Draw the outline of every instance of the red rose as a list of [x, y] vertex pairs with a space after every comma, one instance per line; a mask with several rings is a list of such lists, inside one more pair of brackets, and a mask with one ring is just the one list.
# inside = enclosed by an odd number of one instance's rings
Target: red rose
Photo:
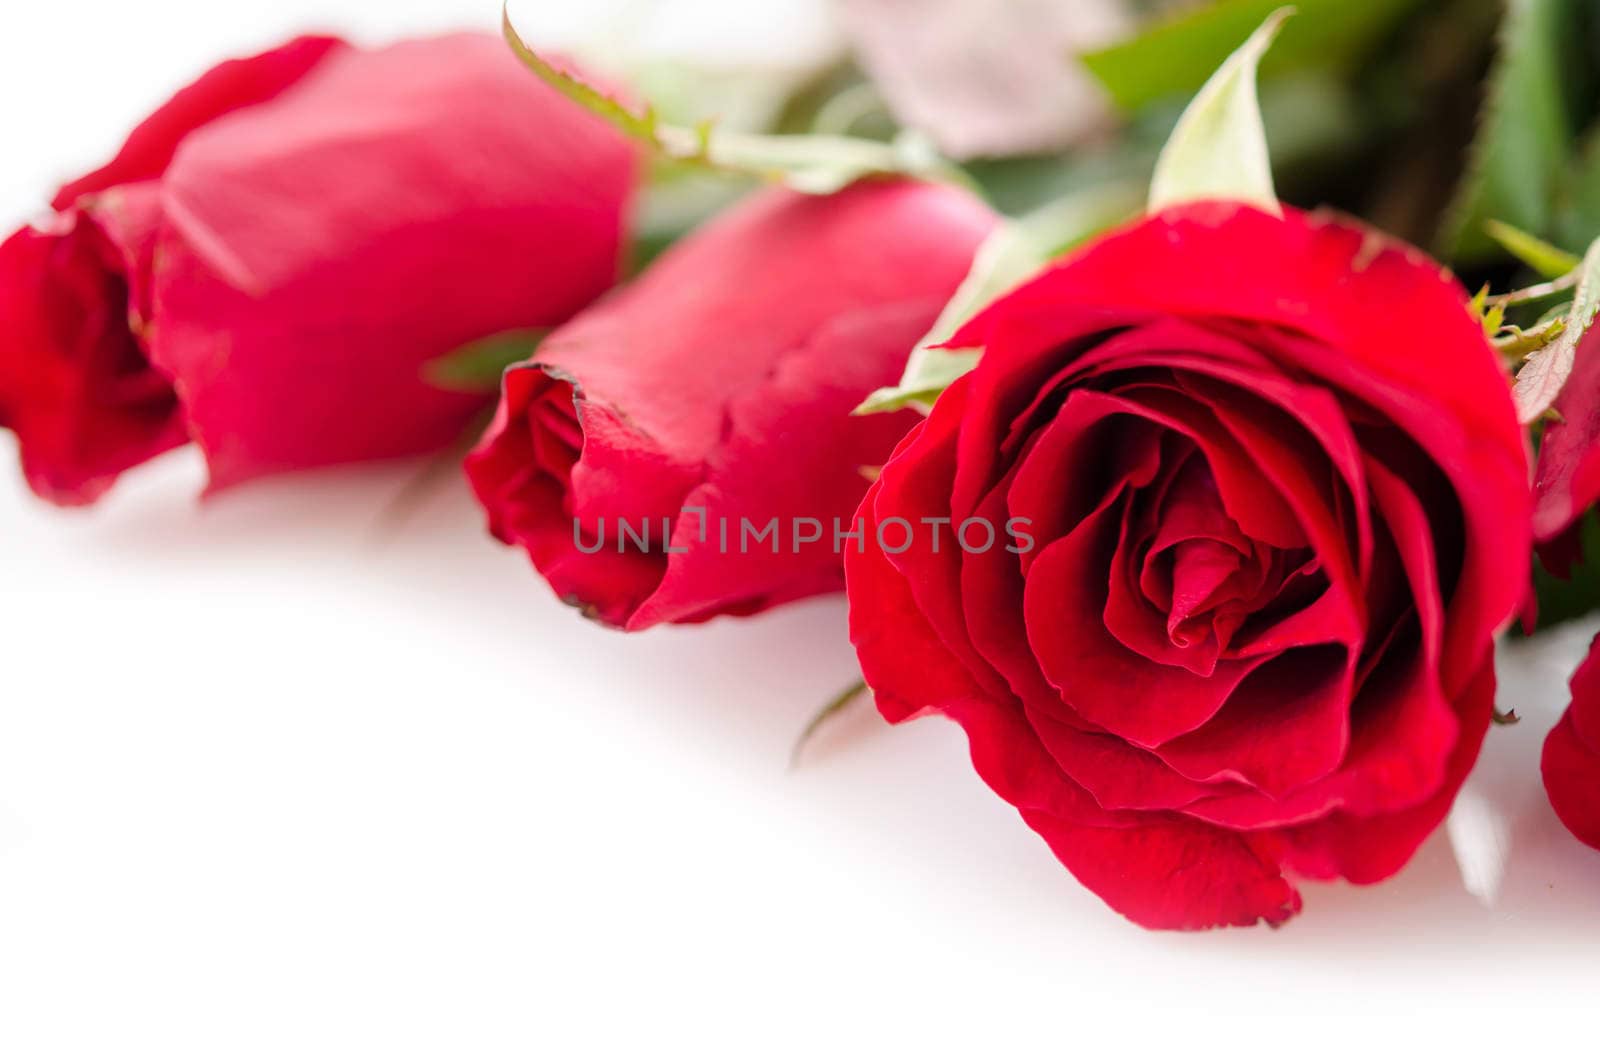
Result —
[[270, 472], [427, 451], [453, 442], [485, 403], [478, 396], [436, 390], [422, 379], [422, 365], [472, 341], [515, 328], [557, 325], [609, 287], [617, 275], [621, 224], [637, 163], [622, 138], [526, 72], [496, 37], [460, 34], [365, 52], [326, 38], [306, 38], [256, 58], [222, 64], [183, 91], [136, 130], [112, 164], [60, 191], [53, 221], [19, 231], [0, 248], [0, 425], [17, 432], [27, 480], [40, 495], [62, 504], [88, 503], [108, 489], [119, 473], [189, 439], [204, 448], [213, 490]]
[[[952, 344], [986, 348], [978, 369], [952, 387], [900, 446], [863, 503], [867, 549], [846, 555], [853, 641], [882, 713], [896, 723], [931, 708], [965, 727], [977, 769], [1084, 883], [1136, 923], [1166, 929], [1284, 921], [1301, 907], [1286, 873], [1372, 883], [1395, 873], [1442, 818], [1475, 757], [1493, 710], [1492, 638], [1516, 608], [1525, 583], [1529, 509], [1526, 456], [1504, 373], [1458, 285], [1422, 253], [1330, 217], [1209, 203], [1169, 211], [1100, 240], [989, 308]], [[996, 527], [1019, 519], [1022, 531], [985, 550], [982, 529], [969, 532], [970, 549], [921, 531], [896, 555], [876, 531], [894, 518]]]
[[1590, 653], [1571, 678], [1572, 701], [1569, 711], [1549, 736], [1544, 747], [1542, 770], [1547, 791], [1558, 816], [1579, 840], [1600, 850], [1600, 637], [1591, 646]]
[[1582, 550], [1577, 522], [1600, 498], [1600, 328], [1592, 328], [1580, 341], [1575, 352], [1573, 369], [1553, 405], [1557, 414], [1545, 428], [1541, 439], [1534, 483], [1536, 496], [1532, 528], [1544, 565], [1560, 577], [1566, 577]]
[[909, 353], [959, 285], [994, 217], [967, 193], [932, 184], [874, 181], [826, 198], [774, 190], [755, 195], [677, 246], [638, 281], [590, 310], [544, 341], [536, 362], [509, 371], [496, 420], [466, 468], [498, 539], [523, 547], [560, 596], [606, 624], [631, 629], [761, 610], [785, 601], [844, 587], [834, 523], [844, 534], [868, 483], [863, 470], [881, 464], [915, 417], [849, 415], [872, 390], [895, 381]]

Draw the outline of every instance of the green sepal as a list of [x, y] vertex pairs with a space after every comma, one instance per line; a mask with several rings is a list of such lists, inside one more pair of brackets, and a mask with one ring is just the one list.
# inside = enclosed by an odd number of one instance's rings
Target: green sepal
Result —
[[1280, 7], [1216, 70], [1185, 110], [1157, 160], [1151, 183], [1148, 209], [1152, 213], [1188, 201], [1223, 199], [1251, 204], [1275, 215], [1282, 215], [1274, 185], [1257, 88], [1257, 72], [1261, 59], [1293, 9]]
[[1136, 214], [1143, 190], [1135, 184], [1107, 184], [1075, 192], [1020, 218], [1003, 220], [978, 249], [969, 273], [930, 331], [913, 349], [900, 383], [874, 391], [856, 410], [856, 414], [889, 412], [912, 406], [926, 411], [943, 391], [977, 364], [981, 350], [940, 348], [985, 307], [1024, 282], [1057, 257], [1101, 231]]

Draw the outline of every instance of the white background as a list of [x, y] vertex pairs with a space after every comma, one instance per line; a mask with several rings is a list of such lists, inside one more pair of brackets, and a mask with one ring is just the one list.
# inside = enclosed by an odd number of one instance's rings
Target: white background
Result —
[[[9, 436], [0, 440], [0, 1058], [275, 1057], [855, 1056], [1394, 1055], [1406, 1044], [1440, 1055], [1600, 1055], [1600, 858], [1562, 833], [1538, 790], [1537, 753], [1589, 631], [1575, 629], [1503, 651], [1501, 703], [1525, 716], [1521, 727], [1495, 731], [1455, 824], [1478, 898], [1470, 894], [1443, 832], [1398, 879], [1372, 889], [1308, 884], [1305, 914], [1285, 929], [1178, 936], [1143, 933], [1108, 913], [973, 776], [955, 728], [933, 720], [890, 731], [861, 709], [828, 731], [790, 772], [789, 745], [814, 710], [855, 677], [839, 600], [814, 602], [756, 620], [626, 638], [590, 626], [556, 603], [518, 555], [490, 544], [464, 488], [449, 483], [397, 531], [378, 517], [416, 469], [334, 472], [260, 485], [198, 507], [199, 460], [180, 452], [128, 477], [105, 505], [87, 514], [50, 511], [25, 494]], [[137, 118], [209, 62], [309, 25], [350, 29], [371, 41], [430, 26], [496, 24], [495, 0], [146, 0], [10, 4], [0, 21], [0, 209], [8, 226], [37, 210], [55, 181], [102, 159]], [[806, 4], [702, 3], [653, 23], [637, 4], [557, 5], [521, 4], [528, 24], [571, 33], [599, 10], [629, 9], [628, 28], [737, 50], [821, 39]]]

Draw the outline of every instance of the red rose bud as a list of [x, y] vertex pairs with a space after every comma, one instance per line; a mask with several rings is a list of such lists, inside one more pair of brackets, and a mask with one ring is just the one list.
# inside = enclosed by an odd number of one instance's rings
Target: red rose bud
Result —
[[1590, 654], [1571, 678], [1571, 708], [1546, 740], [1542, 762], [1542, 771], [1547, 792], [1559, 818], [1579, 840], [1600, 850], [1600, 638], [1591, 645]]
[[850, 413], [872, 390], [896, 381], [910, 353], [958, 287], [995, 216], [968, 193], [932, 184], [874, 181], [825, 198], [778, 190], [758, 193], [677, 246], [635, 283], [587, 311], [545, 341], [535, 362], [509, 371], [496, 421], [466, 467], [497, 538], [524, 548], [560, 596], [606, 624], [629, 629], [755, 612], [789, 600], [843, 588], [840, 553], [858, 547], [851, 519], [869, 478], [915, 418], [906, 414], [854, 417]]
[[466, 344], [511, 329], [558, 325], [607, 289], [617, 277], [623, 214], [633, 185], [636, 157], [621, 137], [529, 74], [494, 36], [458, 34], [366, 52], [327, 38], [304, 38], [259, 57], [222, 64], [182, 91], [136, 130], [112, 164], [62, 189], [51, 222], [21, 230], [0, 247], [0, 424], [17, 433], [27, 480], [39, 495], [63, 505], [92, 502], [125, 470], [191, 439], [205, 450], [213, 490], [272, 472], [430, 451], [456, 440], [486, 399], [439, 389], [424, 380], [424, 365]]
[[[964, 726], [977, 770], [1086, 885], [1122, 914], [1147, 927], [1191, 929], [1287, 920], [1302, 903], [1286, 874], [1370, 883], [1394, 874], [1443, 818], [1477, 754], [1494, 708], [1493, 637], [1518, 607], [1527, 575], [1530, 503], [1525, 446], [1504, 372], [1458, 284], [1420, 252], [1330, 217], [1211, 203], [1167, 211], [1088, 246], [982, 313], [953, 343], [986, 348], [977, 368], [947, 391], [897, 450], [863, 503], [868, 549], [846, 554], [852, 638], [882, 714], [896, 723], [931, 709]], [[930, 517], [997, 525], [1025, 519], [1031, 548], [880, 548], [873, 525]]]

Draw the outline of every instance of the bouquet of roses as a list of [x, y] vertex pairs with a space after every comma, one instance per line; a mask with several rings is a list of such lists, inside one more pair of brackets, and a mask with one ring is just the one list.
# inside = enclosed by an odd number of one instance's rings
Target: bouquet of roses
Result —
[[[205, 454], [211, 492], [310, 467], [431, 453], [459, 456], [494, 538], [525, 551], [543, 581], [586, 617], [624, 631], [752, 614], [816, 594], [844, 591], [864, 685], [890, 723], [938, 713], [963, 727], [976, 770], [1081, 882], [1138, 925], [1185, 929], [1283, 922], [1301, 910], [1295, 877], [1373, 883], [1394, 875], [1445, 818], [1496, 721], [1495, 641], [1517, 618], [1530, 630], [1599, 606], [1600, 372], [1600, 101], [1576, 46], [1600, 26], [1583, 4], [1511, 2], [1497, 26], [1474, 3], [1304, 3], [1298, 17], [1252, 0], [1224, 0], [1136, 21], [1107, 13], [1109, 44], [1070, 60], [1043, 21], [996, 28], [985, 82], [960, 77], [962, 41], [912, 30], [886, 4], [846, 3], [861, 66], [822, 72], [760, 129], [676, 117], [641, 84], [601, 79], [518, 34], [442, 36], [373, 50], [315, 37], [213, 68], [138, 127], [109, 165], [60, 189], [51, 214], [0, 244], [0, 426], [13, 431], [32, 491], [56, 505], [89, 505], [133, 467], [191, 441]], [[1555, 811], [1580, 840], [1600, 849], [1600, 651], [1572, 676], [1572, 708], [1546, 743], [1544, 777]], [[1458, 30], [1451, 48], [1426, 47], [1445, 23]]]

